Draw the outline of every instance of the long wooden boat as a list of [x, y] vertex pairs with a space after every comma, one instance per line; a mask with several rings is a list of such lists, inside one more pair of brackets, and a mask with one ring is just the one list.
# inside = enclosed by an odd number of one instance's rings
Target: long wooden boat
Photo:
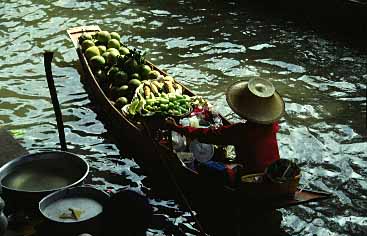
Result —
[[[170, 183], [167, 172], [174, 174], [174, 178], [187, 196], [194, 196], [201, 195], [206, 192], [211, 194], [210, 199], [214, 202], [223, 202], [224, 196], [228, 199], [238, 199], [242, 200], [248, 198], [246, 191], [218, 184], [211, 182], [204, 178], [196, 171], [183, 164], [174, 151], [165, 144], [157, 143], [152, 136], [152, 130], [160, 128], [154, 127], [154, 123], [135, 121], [130, 119], [118, 109], [114, 106], [114, 102], [110, 100], [104, 89], [96, 78], [79, 44], [78, 39], [83, 33], [94, 33], [102, 30], [97, 26], [82, 26], [67, 30], [68, 35], [73, 43], [79, 58], [82, 70], [82, 81], [89, 96], [96, 109], [97, 113], [112, 134], [118, 146], [124, 149], [127, 147], [133, 154], [136, 161], [147, 175], [151, 178], [156, 178], [160, 181], [164, 181], [160, 185], [165, 191]], [[257, 196], [249, 202], [257, 201], [262, 207], [273, 209], [282, 208], [330, 198], [331, 194], [323, 192], [318, 192], [307, 190], [298, 190], [292, 198], [275, 198], [270, 201], [262, 201], [262, 196]], [[154, 69], [158, 71], [163, 75], [168, 75], [163, 71], [148, 61], [146, 63]], [[188, 95], [193, 96], [195, 95], [186, 87], [182, 85]], [[222, 117], [223, 123], [228, 124], [229, 122]], [[210, 187], [211, 191], [207, 191]], [[147, 123], [149, 127], [146, 127]]]

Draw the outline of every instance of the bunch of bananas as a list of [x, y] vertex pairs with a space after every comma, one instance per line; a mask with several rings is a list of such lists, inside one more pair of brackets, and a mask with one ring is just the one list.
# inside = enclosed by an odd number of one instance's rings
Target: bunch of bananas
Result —
[[183, 90], [182, 86], [178, 83], [170, 76], [161, 76], [156, 79], [152, 80], [146, 80], [142, 81], [143, 85], [140, 89], [139, 92], [141, 94], [147, 99], [150, 98], [159, 97], [163, 92], [167, 94], [183, 95]]
[[183, 90], [182, 86], [178, 83], [170, 76], [161, 76], [156, 79], [152, 80], [144, 80], [141, 85], [137, 88], [136, 93], [133, 100], [131, 104], [128, 105], [128, 113], [133, 116], [137, 114], [144, 115], [153, 115], [159, 113], [168, 116], [170, 115], [175, 116], [180, 116], [186, 114], [192, 110], [192, 102], [191, 98], [187, 94], [183, 95]]

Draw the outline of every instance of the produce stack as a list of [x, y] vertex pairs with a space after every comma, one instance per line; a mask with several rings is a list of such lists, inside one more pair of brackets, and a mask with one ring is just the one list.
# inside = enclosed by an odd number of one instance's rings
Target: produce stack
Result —
[[130, 116], [140, 115], [144, 116], [158, 114], [179, 116], [188, 113], [192, 107], [190, 97], [183, 94], [183, 87], [170, 76], [163, 76], [159, 71], [154, 69], [145, 59], [143, 54], [134, 48], [130, 48], [122, 43], [120, 35], [115, 32], [101, 31], [93, 34], [84, 33], [79, 38], [79, 43], [84, 54], [96, 78], [101, 85], [107, 85], [107, 94], [117, 108], [122, 109]]
[[160, 76], [154, 80], [144, 80], [141, 85], [137, 88], [136, 93], [133, 100], [131, 104], [127, 105], [128, 114], [133, 116], [137, 114], [144, 116], [150, 116], [158, 114], [165, 116], [169, 115], [174, 116], [181, 116], [189, 113], [192, 108], [191, 97], [182, 93], [183, 90], [181, 85], [175, 82], [173, 78], [169, 76]]

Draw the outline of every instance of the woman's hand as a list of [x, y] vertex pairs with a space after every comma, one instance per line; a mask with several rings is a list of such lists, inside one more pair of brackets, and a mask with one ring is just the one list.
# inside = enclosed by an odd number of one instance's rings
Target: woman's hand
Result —
[[175, 119], [171, 117], [167, 117], [165, 120], [165, 124], [168, 129], [172, 129], [173, 130], [177, 125]]

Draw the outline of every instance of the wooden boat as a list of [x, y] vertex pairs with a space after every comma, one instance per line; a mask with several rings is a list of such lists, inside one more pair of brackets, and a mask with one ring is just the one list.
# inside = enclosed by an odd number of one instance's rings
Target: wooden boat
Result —
[[[78, 41], [79, 36], [86, 32], [91, 33], [97, 32], [102, 30], [97, 26], [84, 26], [69, 29], [67, 32], [74, 45], [78, 55], [82, 69], [82, 80], [90, 98], [102, 120], [107, 127], [112, 133], [118, 146], [123, 149], [129, 148], [138, 164], [150, 178], [156, 178], [161, 183], [160, 185], [165, 191], [170, 183], [166, 178], [171, 178], [170, 174], [174, 174], [173, 178], [188, 197], [200, 195], [204, 192], [211, 193], [210, 199], [214, 202], [222, 202], [224, 196], [228, 199], [238, 199], [242, 200], [248, 198], [245, 191], [218, 184], [211, 182], [204, 178], [196, 171], [184, 165], [173, 150], [166, 145], [156, 142], [151, 133], [160, 128], [156, 121], [145, 122], [142, 120], [131, 120], [119, 110], [115, 106], [97, 80], [82, 51]], [[331, 194], [322, 192], [318, 192], [307, 190], [298, 190], [293, 197], [279, 198], [268, 201], [259, 200], [262, 207], [273, 209], [286, 207], [329, 198]], [[164, 75], [168, 75], [151, 63], [147, 61], [150, 66]], [[188, 95], [193, 96], [194, 94], [186, 87], [182, 85]], [[223, 123], [228, 124], [229, 122], [222, 117]], [[262, 195], [255, 198], [262, 199]], [[251, 202], [257, 201], [253, 198]]]

